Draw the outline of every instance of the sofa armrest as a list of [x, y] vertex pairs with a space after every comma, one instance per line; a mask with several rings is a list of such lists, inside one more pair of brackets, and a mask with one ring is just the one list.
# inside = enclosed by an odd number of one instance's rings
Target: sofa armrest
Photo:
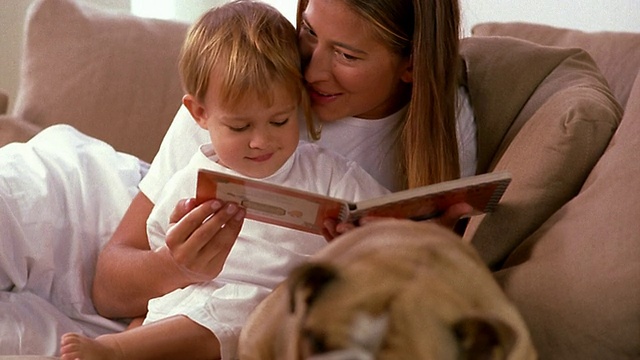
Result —
[[42, 128], [38, 126], [14, 116], [8, 115], [0, 115], [0, 147], [13, 142], [25, 142], [27, 141], [42, 129]]
[[8, 107], [8, 94], [4, 91], [1, 88], [0, 90], [0, 115], [3, 115], [7, 113]]

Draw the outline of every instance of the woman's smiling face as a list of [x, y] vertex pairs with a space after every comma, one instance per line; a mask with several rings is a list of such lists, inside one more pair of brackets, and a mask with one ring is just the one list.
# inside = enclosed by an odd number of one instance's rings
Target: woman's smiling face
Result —
[[408, 102], [411, 78], [411, 60], [392, 52], [381, 40], [367, 21], [348, 7], [343, 0], [310, 0], [302, 15], [302, 23], [299, 30], [299, 38], [304, 67], [304, 73], [314, 113], [323, 121], [331, 121], [350, 116], [368, 119], [377, 119], [388, 116], [401, 108]]

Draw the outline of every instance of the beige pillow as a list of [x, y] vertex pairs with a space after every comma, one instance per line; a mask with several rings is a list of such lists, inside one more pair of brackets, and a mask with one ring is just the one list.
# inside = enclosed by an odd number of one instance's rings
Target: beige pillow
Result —
[[543, 25], [517, 22], [515, 23], [482, 23], [475, 26], [472, 30], [472, 35], [487, 36], [510, 36], [527, 40], [543, 45], [567, 47], [578, 47], [587, 51], [593, 58], [607, 80], [614, 95], [624, 109], [626, 105], [633, 82], [638, 72], [640, 61], [640, 33], [614, 32], [595, 32], [591, 33], [570, 29], [566, 29]]
[[13, 142], [25, 142], [28, 140], [41, 130], [41, 128], [31, 123], [24, 121], [22, 121], [10, 115], [0, 115], [0, 147]]
[[39, 0], [34, 3], [28, 13], [24, 54], [21, 70], [21, 80], [14, 110], [15, 116], [42, 127], [57, 123], [67, 123], [87, 134], [108, 142], [118, 150], [134, 154], [148, 161], [152, 160], [167, 129], [180, 104], [182, 93], [177, 67], [178, 53], [186, 33], [187, 25], [168, 21], [147, 19], [95, 9], [71, 0]]
[[1, 90], [0, 91], [0, 115], [2, 115], [6, 114], [8, 107], [8, 94], [5, 92]]
[[640, 150], [640, 74], [635, 81], [623, 119], [608, 148], [588, 176], [580, 193], [557, 212], [508, 257], [503, 270], [495, 273], [510, 298], [516, 302], [531, 330], [542, 359], [616, 359], [636, 357], [640, 352]]
[[[513, 180], [495, 212], [486, 216], [472, 217], [464, 234], [465, 239], [472, 241], [485, 261], [493, 268], [499, 268], [504, 259], [523, 241], [578, 192], [587, 176], [604, 151], [620, 120], [622, 112], [593, 61], [586, 52], [579, 49], [552, 48], [508, 37], [473, 37], [466, 40], [463, 47], [471, 99], [478, 126], [479, 155], [487, 151], [482, 145], [489, 136], [501, 140], [487, 167], [478, 171], [507, 170], [513, 174]], [[508, 112], [514, 117], [506, 134], [502, 129], [504, 120], [499, 120]]]

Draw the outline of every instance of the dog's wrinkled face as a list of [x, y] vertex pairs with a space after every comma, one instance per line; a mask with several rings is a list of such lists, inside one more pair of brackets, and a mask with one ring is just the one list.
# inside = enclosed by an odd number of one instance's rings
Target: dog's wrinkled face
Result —
[[[417, 359], [504, 359], [513, 344], [514, 332], [508, 325], [498, 320], [460, 313], [456, 319], [456, 304], [441, 304], [456, 301], [445, 296], [432, 301], [419, 301], [411, 296], [404, 296], [397, 287], [389, 286], [386, 291], [376, 290], [376, 285], [361, 289], [349, 279], [340, 278], [341, 274], [323, 264], [302, 267], [295, 275], [299, 280], [292, 295], [295, 300], [294, 311], [299, 319], [299, 353], [302, 359], [323, 360], [368, 360], [388, 358], [393, 359], [398, 352], [408, 355], [412, 350]], [[335, 277], [324, 277], [325, 283], [318, 283], [317, 273], [327, 274], [334, 271]], [[390, 322], [393, 316], [395, 323]]]
[[243, 330], [240, 343], [241, 359], [331, 360], [464, 359], [535, 359], [536, 355], [524, 322], [515, 308], [508, 300], [474, 249], [452, 232], [437, 225], [399, 220], [385, 220], [355, 229], [336, 239], [313, 257], [310, 262], [296, 269], [289, 278], [260, 304]]
[[[517, 330], [500, 316], [510, 313], [492, 308], [506, 305], [501, 297], [493, 298], [497, 289], [493, 284], [482, 285], [489, 273], [466, 273], [477, 265], [459, 240], [454, 238], [455, 243], [438, 245], [436, 250], [430, 251], [426, 243], [417, 247], [399, 243], [393, 250], [371, 247], [370, 251], [360, 249], [360, 253], [345, 264], [322, 260], [301, 266], [289, 278], [291, 309], [297, 319], [299, 335], [298, 351], [301, 359], [334, 360], [397, 359], [400, 353], [402, 358], [429, 359], [507, 359], [518, 338]], [[480, 287], [490, 290], [475, 291]]]
[[[341, 303], [352, 308], [348, 311], [336, 307], [335, 311], [330, 311], [329, 317], [322, 316], [318, 318], [316, 314], [321, 315], [322, 311], [310, 311], [321, 299], [326, 297], [326, 293], [334, 291], [342, 282], [336, 269], [330, 266], [316, 265], [306, 265], [297, 269], [291, 277], [291, 311], [300, 316], [299, 342], [299, 352], [302, 358], [318, 360], [342, 359], [365, 360], [375, 358], [388, 331], [388, 313], [384, 312], [375, 314], [375, 303], [370, 301], [366, 304], [357, 302]], [[336, 327], [330, 326], [339, 322], [348, 325]]]

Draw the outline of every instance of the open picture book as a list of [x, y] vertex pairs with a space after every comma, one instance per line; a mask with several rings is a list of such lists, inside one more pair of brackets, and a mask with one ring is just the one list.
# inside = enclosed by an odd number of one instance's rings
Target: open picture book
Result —
[[465, 201], [474, 208], [473, 215], [491, 212], [497, 205], [511, 180], [511, 175], [507, 172], [495, 172], [473, 176], [392, 193], [384, 196], [353, 203], [344, 200], [255, 180], [207, 170], [199, 169], [197, 181], [196, 200], [198, 204], [214, 198], [226, 202], [236, 202], [246, 209], [246, 218], [317, 234], [322, 234], [324, 220], [328, 218], [336, 219], [341, 222], [357, 222], [361, 217], [368, 216], [390, 217], [417, 220], [424, 220], [439, 216], [451, 205]]

